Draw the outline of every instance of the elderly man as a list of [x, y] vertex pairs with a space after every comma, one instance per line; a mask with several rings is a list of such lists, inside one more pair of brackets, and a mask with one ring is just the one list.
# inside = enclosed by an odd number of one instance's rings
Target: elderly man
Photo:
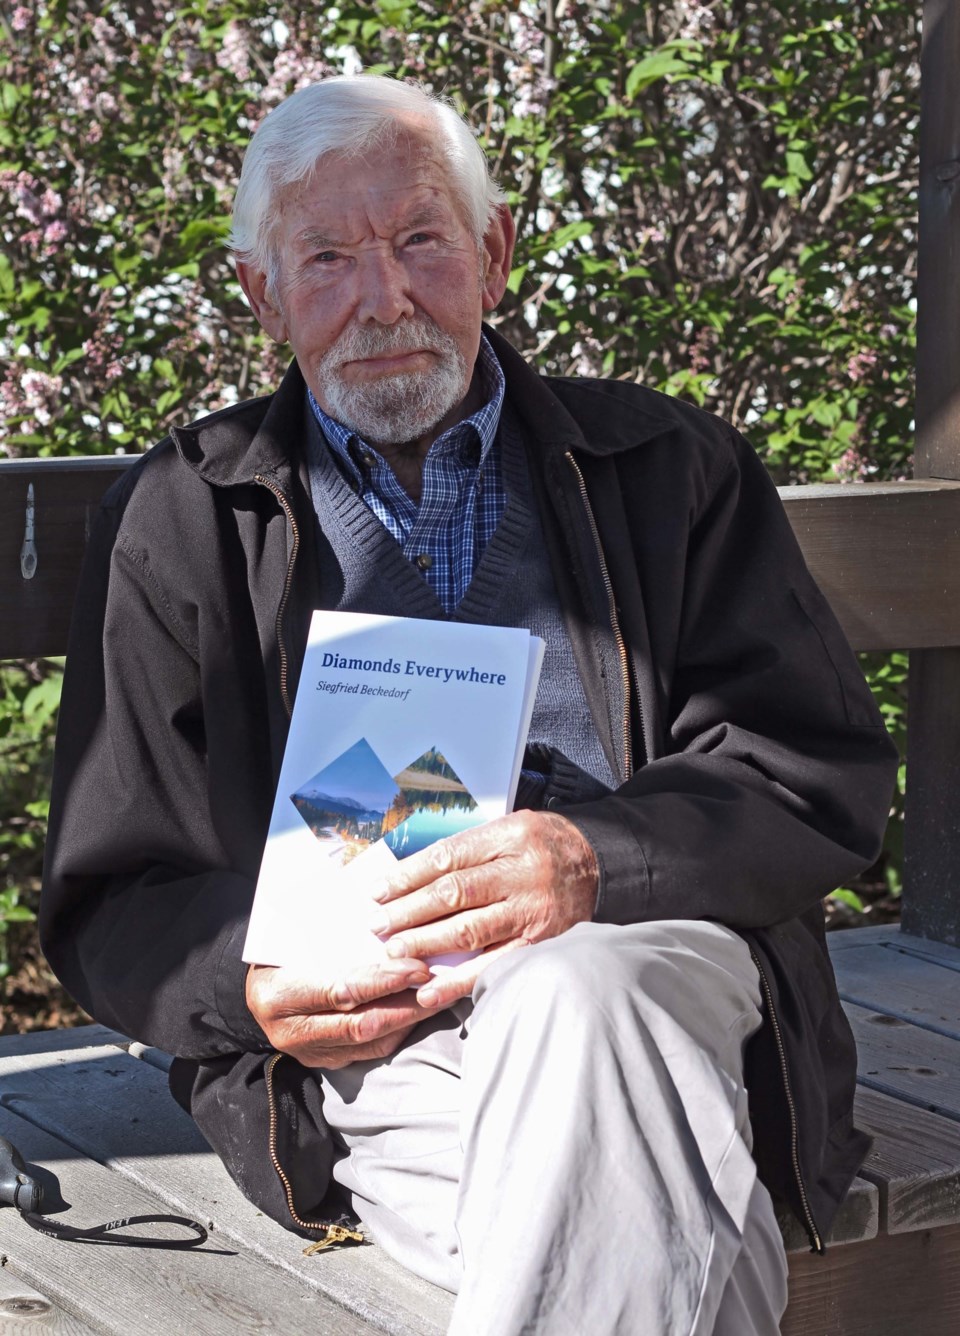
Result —
[[[823, 946], [821, 896], [876, 857], [895, 759], [853, 658], [805, 569], [764, 468], [730, 426], [634, 384], [542, 378], [482, 321], [506, 291], [514, 225], [471, 134], [451, 109], [406, 84], [363, 76], [326, 81], [297, 93], [267, 117], [247, 150], [232, 237], [240, 283], [261, 326], [296, 357], [278, 392], [176, 429], [108, 495], [90, 545], [65, 684], [42, 924], [48, 956], [73, 994], [100, 1020], [176, 1054], [170, 1084], [251, 1199], [285, 1225], [322, 1237], [329, 1221], [357, 1217], [402, 1263], [457, 1294], [452, 1330], [462, 1333], [775, 1333], [785, 1301], [785, 1262], [770, 1193], [789, 1201], [818, 1249], [866, 1147], [852, 1125], [853, 1050]], [[307, 979], [241, 962], [241, 949], [312, 608], [318, 607], [528, 627], [548, 643], [517, 811], [411, 857], [378, 889], [390, 965], [343, 977]], [[423, 959], [468, 946], [480, 955], [435, 979]]]

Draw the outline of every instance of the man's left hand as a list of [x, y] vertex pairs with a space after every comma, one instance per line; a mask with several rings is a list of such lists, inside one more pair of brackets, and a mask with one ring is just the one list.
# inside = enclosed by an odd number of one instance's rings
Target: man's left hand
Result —
[[427, 958], [453, 952], [481, 951], [480, 955], [438, 976], [418, 991], [417, 998], [428, 1005], [445, 1005], [470, 994], [481, 969], [506, 951], [552, 937], [593, 916], [598, 888], [598, 867], [593, 849], [574, 824], [558, 814], [523, 810], [442, 840], [403, 861], [374, 894], [384, 909], [373, 929], [387, 939], [388, 954], [400, 958]]

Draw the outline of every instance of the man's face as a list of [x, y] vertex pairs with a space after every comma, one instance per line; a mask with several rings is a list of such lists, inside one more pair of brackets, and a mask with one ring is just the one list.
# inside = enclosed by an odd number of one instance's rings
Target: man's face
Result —
[[503, 294], [512, 250], [512, 226], [506, 214], [477, 246], [449, 183], [449, 169], [424, 136], [411, 132], [393, 146], [350, 159], [327, 156], [309, 183], [284, 195], [274, 233], [280, 264], [275, 290], [245, 265], [238, 265], [241, 281], [262, 324], [274, 338], [289, 340], [306, 380], [322, 409], [375, 444], [418, 442], [423, 449], [459, 416], [470, 389], [484, 311], [493, 309]]

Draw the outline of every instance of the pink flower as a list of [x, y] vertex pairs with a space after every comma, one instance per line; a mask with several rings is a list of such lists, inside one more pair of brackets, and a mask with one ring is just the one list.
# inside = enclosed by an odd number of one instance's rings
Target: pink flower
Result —
[[55, 220], [45, 228], [43, 236], [44, 242], [51, 247], [56, 247], [68, 236], [68, 230], [65, 224], [60, 220]]
[[853, 355], [848, 361], [846, 371], [851, 380], [858, 381], [866, 377], [871, 369], [877, 362], [877, 353], [870, 349], [866, 349]]
[[251, 72], [248, 43], [244, 32], [235, 21], [231, 21], [226, 30], [221, 47], [216, 58], [218, 66], [232, 73], [239, 80], [249, 79]]
[[24, 6], [18, 6], [14, 11], [11, 17], [11, 26], [14, 31], [24, 31], [30, 26], [31, 18], [30, 10]]
[[863, 482], [875, 469], [855, 446], [850, 446], [834, 464], [834, 471], [840, 483], [848, 483]]
[[41, 201], [42, 212], [48, 216], [56, 215], [62, 207], [63, 202], [60, 194], [51, 188], [47, 188], [44, 192]]

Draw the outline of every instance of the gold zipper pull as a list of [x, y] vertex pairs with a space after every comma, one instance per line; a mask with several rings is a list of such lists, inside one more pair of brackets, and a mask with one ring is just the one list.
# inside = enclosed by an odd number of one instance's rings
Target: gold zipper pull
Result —
[[351, 1241], [359, 1243], [365, 1242], [364, 1235], [343, 1225], [329, 1224], [324, 1226], [326, 1233], [326, 1237], [314, 1242], [303, 1249], [303, 1256], [312, 1256], [332, 1246]]

